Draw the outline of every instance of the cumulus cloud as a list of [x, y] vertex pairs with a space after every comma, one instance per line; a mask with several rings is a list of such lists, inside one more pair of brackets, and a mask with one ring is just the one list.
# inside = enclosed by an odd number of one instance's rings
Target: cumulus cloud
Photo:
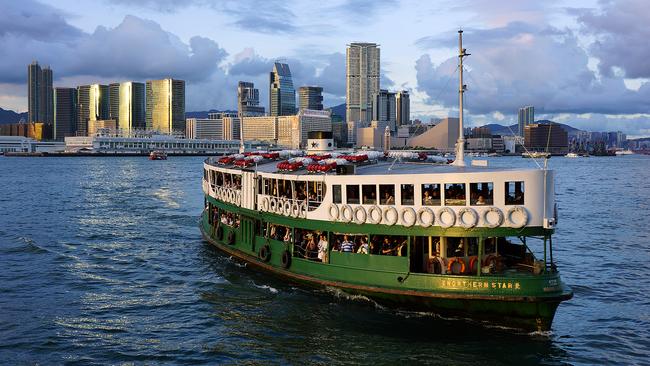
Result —
[[[472, 114], [486, 114], [496, 112], [507, 114], [515, 113], [519, 107], [533, 104], [540, 113], [633, 113], [647, 111], [650, 106], [650, 89], [645, 84], [637, 91], [627, 90], [621, 78], [609, 77], [597, 78], [587, 66], [589, 56], [578, 44], [576, 37], [571, 31], [538, 26], [520, 22], [514, 22], [502, 27], [481, 30], [469, 29], [465, 31], [464, 45], [472, 55], [466, 59], [466, 80], [469, 85], [467, 108]], [[451, 57], [439, 64], [434, 64], [426, 53], [416, 61], [416, 73], [419, 89], [426, 92], [431, 101], [450, 107], [457, 106], [456, 78], [455, 74], [457, 57]], [[428, 37], [418, 40], [417, 44], [425, 48], [455, 47], [456, 35], [450, 32], [440, 37]]]
[[583, 26], [583, 31], [596, 37], [596, 41], [590, 46], [590, 52], [599, 59], [599, 69], [602, 74], [608, 76], [615, 75], [616, 68], [621, 68], [627, 78], [650, 78], [650, 72], [650, 48], [647, 47], [647, 43], [650, 38], [650, 11], [648, 11], [648, 2], [644, 0], [623, 0], [621, 1], [602, 1], [602, 8], [597, 11], [592, 9], [575, 10], [579, 21]]

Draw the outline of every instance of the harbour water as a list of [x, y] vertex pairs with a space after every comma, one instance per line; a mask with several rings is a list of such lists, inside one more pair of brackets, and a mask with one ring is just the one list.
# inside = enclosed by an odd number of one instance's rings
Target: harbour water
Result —
[[[554, 156], [548, 163], [557, 172], [556, 187], [560, 219], [554, 242], [554, 256], [565, 281], [574, 289], [575, 297], [560, 306], [551, 332], [529, 334], [461, 319], [444, 319], [433, 314], [403, 313], [381, 308], [363, 298], [352, 298], [332, 290], [308, 290], [247, 269], [202, 241], [196, 222], [204, 203], [201, 189], [202, 157], [173, 157], [166, 161], [150, 161], [145, 157], [115, 158], [0, 158], [0, 364], [220, 364], [394, 364], [406, 362], [410, 364], [500, 365], [513, 364], [650, 364], [650, 156], [632, 156], [568, 159]], [[535, 166], [529, 158], [507, 157], [491, 159], [491, 166]]]

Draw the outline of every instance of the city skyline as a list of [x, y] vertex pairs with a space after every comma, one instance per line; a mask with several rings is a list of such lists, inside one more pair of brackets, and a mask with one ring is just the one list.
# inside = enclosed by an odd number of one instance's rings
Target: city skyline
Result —
[[[345, 102], [345, 46], [352, 42], [361, 41], [382, 44], [382, 89], [410, 91], [412, 119], [426, 120], [455, 115], [456, 93], [447, 81], [456, 65], [454, 32], [461, 25], [465, 30], [467, 47], [473, 52], [468, 59], [466, 117], [469, 127], [492, 122], [508, 125], [516, 122], [518, 107], [534, 104], [539, 118], [571, 123], [579, 128], [593, 130], [622, 130], [632, 136], [650, 135], [650, 83], [650, 71], [642, 62], [646, 49], [635, 46], [635, 36], [647, 35], [646, 15], [642, 2], [628, 1], [605, 3], [594, 1], [539, 3], [535, 2], [500, 3], [498, 7], [483, 1], [471, 1], [455, 6], [386, 1], [363, 6], [342, 2], [315, 6], [326, 15], [307, 25], [303, 15], [313, 10], [305, 2], [240, 4], [193, 1], [180, 4], [151, 1], [136, 4], [122, 1], [80, 4], [65, 0], [53, 3], [31, 1], [1, 4], [6, 17], [0, 44], [12, 57], [0, 60], [0, 107], [21, 112], [27, 110], [24, 66], [35, 59], [55, 70], [53, 83], [58, 87], [126, 80], [145, 80], [169, 76], [187, 80], [187, 110], [236, 109], [236, 95], [232, 92], [240, 79], [260, 84], [260, 101], [267, 101], [266, 79], [273, 60], [284, 59], [291, 67], [295, 85], [318, 85], [324, 88], [324, 106], [328, 107]], [[289, 16], [281, 20], [274, 18], [270, 9], [279, 5]], [[359, 14], [370, 14], [363, 26], [349, 21]], [[132, 50], [119, 60], [113, 55], [121, 45]], [[636, 57], [620, 57], [623, 49], [633, 49]], [[612, 25], [621, 21], [628, 26], [616, 28]]]

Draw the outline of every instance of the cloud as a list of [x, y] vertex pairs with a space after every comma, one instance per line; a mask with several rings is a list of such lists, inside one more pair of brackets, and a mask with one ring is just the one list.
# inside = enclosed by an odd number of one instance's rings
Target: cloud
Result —
[[650, 38], [650, 14], [647, 0], [624, 0], [620, 1], [601, 1], [602, 9], [597, 10], [575, 10], [574, 13], [578, 15], [577, 19], [583, 26], [583, 32], [595, 36], [596, 40], [589, 49], [592, 54], [600, 60], [598, 67], [603, 75], [614, 76], [617, 68], [622, 69], [626, 78], [650, 78], [650, 72], [650, 48], [647, 47], [647, 43]]
[[[472, 114], [486, 114], [497, 112], [512, 114], [521, 106], [533, 104], [540, 113], [633, 113], [647, 111], [650, 106], [650, 87], [644, 85], [637, 91], [627, 90], [622, 78], [608, 77], [597, 78], [587, 66], [589, 56], [578, 44], [577, 38], [571, 31], [516, 22], [503, 27], [488, 29], [467, 29], [464, 34], [464, 45], [472, 55], [466, 59], [466, 81], [469, 85], [466, 107]], [[455, 74], [457, 57], [451, 57], [439, 64], [434, 64], [429, 55], [425, 53], [416, 62], [416, 75], [419, 89], [426, 92], [429, 98], [428, 102], [438, 103], [452, 108], [457, 106], [457, 78]], [[450, 32], [441, 36], [421, 38], [416, 44], [424, 48], [455, 47], [457, 34]]]
[[0, 38], [11, 37], [25, 37], [37, 41], [45, 42], [54, 40], [61, 41], [74, 39], [78, 37], [82, 34], [81, 30], [68, 24], [65, 20], [63, 12], [57, 9], [45, 4], [38, 3], [32, 0], [14, 1], [3, 0], [0, 4], [0, 10], [2, 14], [0, 18]]

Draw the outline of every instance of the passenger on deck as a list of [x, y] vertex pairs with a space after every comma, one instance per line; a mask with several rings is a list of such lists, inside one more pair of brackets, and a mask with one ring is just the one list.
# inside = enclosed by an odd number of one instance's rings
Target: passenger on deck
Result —
[[319, 254], [318, 248], [312, 234], [308, 234], [307, 239], [308, 239], [306, 247], [306, 255], [308, 259], [313, 260], [317, 259]]
[[353, 252], [354, 248], [354, 243], [350, 241], [348, 235], [344, 235], [344, 238], [342, 243], [341, 244], [341, 251], [344, 252]]
[[327, 262], [328, 260], [327, 256], [328, 250], [328, 245], [327, 238], [325, 234], [320, 234], [320, 239], [318, 243], [318, 259], [319, 259], [323, 262]]
[[387, 205], [391, 205], [395, 203], [394, 197], [387, 191], [384, 192], [383, 204]]
[[483, 196], [481, 195], [479, 195], [477, 200], [475, 204], [478, 205], [485, 205], [486, 203], [486, 202]]
[[395, 255], [395, 251], [396, 247], [394, 245], [391, 241], [389, 237], [385, 236], [382, 244], [381, 253], [384, 255]]
[[423, 194], [424, 194], [423, 199], [423, 204], [426, 205], [433, 205], [433, 199], [430, 194], [429, 190], [425, 190]]
[[356, 252], [359, 254], [368, 254], [369, 252], [369, 246], [367, 241], [365, 237], [362, 237], [360, 241], [360, 245]]

